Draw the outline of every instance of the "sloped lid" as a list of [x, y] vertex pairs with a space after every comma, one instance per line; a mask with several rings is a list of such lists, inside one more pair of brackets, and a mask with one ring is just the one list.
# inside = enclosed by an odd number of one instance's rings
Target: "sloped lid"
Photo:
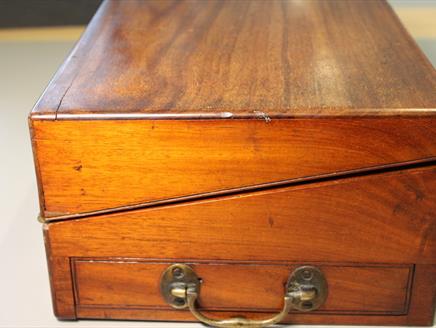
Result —
[[388, 5], [380, 1], [219, 1], [108, 1], [103, 4], [80, 40], [31, 113], [31, 120], [42, 212], [45, 217], [61, 218], [130, 209], [189, 199], [197, 199], [323, 178], [435, 161], [436, 156], [436, 72], [405, 30]]

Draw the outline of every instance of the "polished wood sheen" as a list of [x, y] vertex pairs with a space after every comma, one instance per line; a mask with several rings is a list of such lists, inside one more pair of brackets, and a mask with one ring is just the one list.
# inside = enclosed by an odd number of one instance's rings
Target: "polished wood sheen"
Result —
[[285, 1], [192, 0], [108, 1], [104, 2], [83, 35], [34, 108], [29, 117], [55, 315], [62, 319], [122, 319], [194, 321], [189, 311], [171, 309], [160, 295], [159, 278], [165, 268], [174, 263], [188, 263], [203, 280], [198, 307], [213, 318], [229, 318], [240, 314], [252, 319], [268, 318], [282, 306], [284, 284], [292, 270], [301, 265], [316, 265], [325, 275], [330, 289], [325, 304], [310, 313], [290, 311], [285, 323], [324, 324], [429, 325], [433, 322], [436, 289], [436, 72], [385, 1]]
[[232, 189], [251, 188], [264, 184], [281, 184], [291, 181], [313, 179], [320, 176], [335, 175], [355, 170], [397, 165], [436, 159], [436, 121], [432, 118], [384, 118], [379, 120], [361, 118], [343, 120], [333, 119], [304, 119], [264, 121], [236, 120], [165, 120], [53, 121], [33, 121], [35, 157], [39, 170], [42, 206], [42, 212], [46, 218], [62, 215], [83, 213], [132, 205], [138, 205], [187, 196], [198, 197], [205, 193], [228, 191]]
[[[326, 272], [330, 289], [329, 300], [324, 309], [311, 314], [324, 323], [356, 323], [346, 315], [378, 315], [379, 324], [429, 324], [434, 316], [431, 307], [435, 290], [436, 242], [435, 218], [436, 206], [436, 169], [434, 166], [309, 184], [191, 202], [128, 212], [46, 224], [46, 237], [51, 271], [58, 274], [53, 290], [55, 304], [59, 303], [57, 315], [61, 317], [71, 317], [71, 307], [76, 307], [76, 316], [85, 318], [102, 317], [101, 309], [107, 309], [112, 318], [131, 318], [192, 320], [192, 317], [169, 311], [159, 297], [158, 282], [161, 272], [172, 262], [192, 262], [206, 286], [217, 283], [220, 289], [203, 293], [206, 308], [219, 315], [221, 311], [254, 312], [271, 312], [270, 306], [277, 308], [283, 296], [282, 283], [294, 266], [308, 263], [320, 266]], [[249, 286], [262, 280], [266, 280], [265, 294], [262, 299], [270, 300], [261, 306], [254, 295], [263, 292]], [[311, 316], [291, 313], [288, 317], [297, 322], [313, 323]], [[416, 276], [410, 268], [414, 265], [420, 268]], [[365, 317], [361, 323], [376, 323]], [[235, 292], [238, 284], [246, 292]], [[69, 258], [71, 266], [63, 266]], [[331, 317], [334, 313], [345, 316]], [[410, 286], [408, 278], [415, 282]], [[165, 312], [156, 315], [156, 310]]]
[[315, 183], [185, 203], [91, 217], [82, 219], [51, 223], [47, 226], [52, 256], [92, 257], [96, 256], [119, 257], [227, 260], [318, 261], [436, 264], [436, 236], [435, 223], [436, 203], [436, 167], [426, 168]]
[[217, 118], [266, 117], [385, 115], [414, 115], [434, 113], [436, 98], [435, 70], [416, 45], [385, 1], [194, 1], [109, 1], [103, 4], [82, 38], [34, 110], [33, 116], [51, 119], [73, 118], [78, 115], [99, 115], [106, 114], [139, 117], [144, 114], [160, 117], [200, 117], [204, 115]]
[[436, 192], [436, 167], [402, 171], [396, 173], [375, 175], [316, 183], [193, 202], [91, 217], [79, 220], [73, 220], [50, 224], [48, 228], [52, 256], [91, 257], [97, 255], [123, 257], [210, 259], [300, 261], [335, 261], [432, 264], [436, 262]]
[[212, 1], [108, 1], [104, 3], [74, 50], [31, 113], [30, 119], [40, 193], [42, 215], [47, 218], [91, 214], [97, 211], [113, 211], [126, 206], [145, 206], [150, 203], [258, 186], [376, 167], [407, 164], [436, 158], [436, 75], [434, 69], [404, 29], [388, 5], [382, 1]]
[[[136, 259], [127, 259], [115, 261], [95, 259], [89, 260], [74, 260], [73, 271], [77, 304], [78, 308], [111, 308], [115, 307], [149, 309], [172, 310], [161, 295], [159, 289], [161, 275], [172, 262], [141, 262]], [[291, 272], [296, 268], [296, 264], [244, 263], [192, 263], [188, 263], [202, 279], [200, 306], [202, 310], [258, 312], [279, 312], [283, 304], [284, 286]], [[317, 312], [327, 314], [338, 313], [403, 315], [407, 313], [410, 281], [414, 269], [409, 266], [389, 266], [344, 264], [340, 265], [317, 264], [328, 281], [329, 296], [326, 302]]]

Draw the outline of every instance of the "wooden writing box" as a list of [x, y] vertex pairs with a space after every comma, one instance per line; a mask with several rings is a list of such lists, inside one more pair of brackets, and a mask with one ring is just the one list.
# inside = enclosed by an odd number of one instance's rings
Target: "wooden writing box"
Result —
[[[268, 325], [274, 322], [320, 324], [431, 325], [433, 321], [436, 280], [436, 87], [435, 71], [385, 2], [361, 1], [108, 1], [102, 5], [88, 28], [31, 113], [30, 122], [55, 315], [63, 319], [89, 318], [200, 321], [224, 327], [249, 324]], [[240, 315], [247, 319], [228, 319]]]

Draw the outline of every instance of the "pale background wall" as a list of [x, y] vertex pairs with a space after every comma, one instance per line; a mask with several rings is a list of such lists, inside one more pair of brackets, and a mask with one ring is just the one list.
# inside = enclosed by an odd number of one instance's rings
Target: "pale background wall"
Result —
[[[195, 324], [98, 321], [58, 322], [52, 314], [47, 270], [40, 224], [35, 220], [38, 212], [37, 195], [31, 150], [26, 119], [28, 113], [52, 76], [63, 60], [82, 31], [84, 27], [46, 28], [17, 30], [11, 29], [0, 29], [0, 189], [0, 208], [1, 212], [0, 233], [0, 327], [187, 327], [202, 327]], [[436, 61], [436, 1], [402, 1], [396, 0], [391, 2], [400, 17], [420, 46], [435, 65]]]

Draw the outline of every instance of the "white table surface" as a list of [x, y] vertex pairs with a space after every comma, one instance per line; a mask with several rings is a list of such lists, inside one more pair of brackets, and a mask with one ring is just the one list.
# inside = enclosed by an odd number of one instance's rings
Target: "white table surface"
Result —
[[[40, 224], [36, 219], [38, 211], [36, 183], [27, 120], [28, 113], [48, 82], [75, 42], [62, 40], [42, 41], [0, 39], [0, 206], [1, 214], [0, 237], [0, 327], [178, 327], [202, 327], [197, 324], [118, 321], [94, 321], [90, 320], [72, 321], [59, 321], [53, 316], [45, 254]], [[405, 23], [435, 66], [436, 59], [436, 27], [429, 17], [436, 19], [436, 1], [417, 1], [410, 9], [411, 1], [394, 1], [395, 8], [399, 10], [400, 17], [406, 16]], [[412, 11], [415, 18], [406, 17]]]

